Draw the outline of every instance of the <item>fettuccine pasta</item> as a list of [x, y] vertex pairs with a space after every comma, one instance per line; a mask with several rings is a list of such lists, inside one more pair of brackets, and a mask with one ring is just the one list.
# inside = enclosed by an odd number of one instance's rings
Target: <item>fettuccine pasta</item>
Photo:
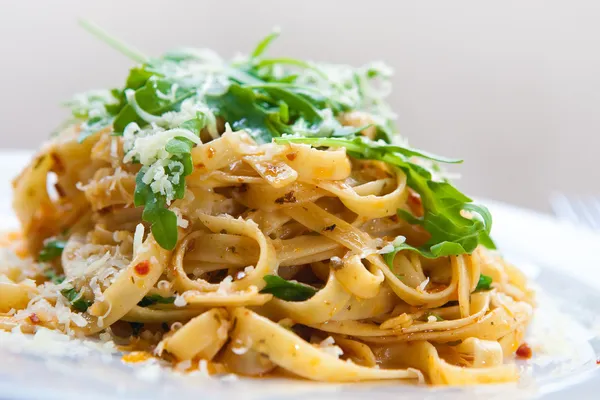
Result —
[[206, 51], [185, 50], [154, 59], [137, 59], [124, 89], [80, 95], [72, 104], [75, 121], [46, 143], [14, 182], [14, 210], [21, 224], [21, 231], [6, 234], [1, 243], [5, 261], [0, 267], [0, 328], [31, 333], [46, 327], [74, 336], [108, 337], [129, 350], [145, 351], [153, 357], [192, 368], [207, 361], [212, 372], [259, 376], [277, 372], [318, 381], [406, 380], [446, 385], [510, 382], [518, 379], [517, 369], [509, 360], [521, 342], [532, 313], [533, 296], [523, 275], [499, 256], [490, 237], [491, 219], [485, 207], [473, 203], [450, 183], [438, 164], [453, 161], [411, 148], [393, 131], [390, 111], [384, 101], [387, 69], [376, 65], [357, 69], [295, 60], [266, 58], [262, 53], [276, 35], [270, 35], [246, 58], [229, 63]]

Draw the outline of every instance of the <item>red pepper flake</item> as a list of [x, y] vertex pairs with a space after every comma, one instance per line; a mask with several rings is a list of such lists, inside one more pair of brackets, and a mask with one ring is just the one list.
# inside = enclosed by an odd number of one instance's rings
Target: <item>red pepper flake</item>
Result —
[[600, 365], [600, 359], [597, 359], [596, 362], [597, 365]]
[[297, 156], [297, 153], [293, 152], [295, 153], [292, 153], [286, 154], [286, 158], [291, 161], [295, 160]]
[[421, 198], [419, 194], [409, 189], [409, 193], [407, 201], [410, 209], [415, 216], [418, 217], [422, 217], [424, 214]]
[[134, 269], [137, 274], [141, 276], [144, 276], [148, 274], [150, 269], [150, 264], [148, 260], [145, 260], [135, 266]]
[[524, 343], [520, 345], [516, 351], [516, 353], [517, 357], [525, 359], [528, 359], [532, 357], [532, 351], [530, 347], [529, 347], [527, 343]]
[[33, 313], [29, 315], [28, 319], [32, 322], [30, 323], [37, 324], [41, 322], [39, 318], [36, 314], [37, 313]]
[[213, 158], [216, 153], [216, 150], [212, 147], [210, 145], [207, 149], [207, 155], [209, 159]]
[[202, 168], [205, 168], [205, 165], [202, 163], [200, 163], [195, 166], [200, 169]]

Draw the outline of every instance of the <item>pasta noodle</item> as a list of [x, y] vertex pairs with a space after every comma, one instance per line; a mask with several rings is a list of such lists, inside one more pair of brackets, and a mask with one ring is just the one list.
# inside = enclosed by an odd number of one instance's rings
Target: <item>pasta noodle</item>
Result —
[[[136, 349], [173, 362], [207, 360], [217, 370], [255, 376], [281, 370], [298, 377], [322, 381], [401, 379], [451, 385], [507, 382], [519, 379], [514, 365], [505, 362], [519, 345], [532, 314], [533, 296], [523, 275], [499, 256], [489, 238], [488, 213], [440, 177], [439, 158], [412, 148], [392, 137], [380, 139], [386, 107], [369, 82], [343, 81], [344, 68], [298, 64], [301, 71], [286, 75], [271, 69], [276, 60], [260, 58], [268, 37], [246, 64], [211, 64], [200, 52], [176, 53], [133, 70], [121, 97], [88, 96], [77, 110], [80, 120], [44, 145], [14, 183], [14, 206], [22, 232], [9, 234], [2, 240], [3, 262], [0, 266], [0, 329], [19, 329], [30, 334], [41, 326], [79, 336], [108, 332]], [[135, 329], [148, 331], [155, 340], [136, 340]], [[375, 69], [354, 72], [358, 78], [382, 75]], [[209, 92], [216, 84], [226, 86], [221, 98]], [[313, 89], [326, 94], [321, 99]]]

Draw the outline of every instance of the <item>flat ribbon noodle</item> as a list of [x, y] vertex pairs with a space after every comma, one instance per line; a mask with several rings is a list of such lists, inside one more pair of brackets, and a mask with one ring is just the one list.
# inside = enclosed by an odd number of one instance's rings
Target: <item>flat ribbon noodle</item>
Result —
[[320, 381], [354, 381], [380, 379], [418, 379], [419, 375], [418, 371], [408, 369], [388, 370], [363, 367], [355, 364], [340, 360], [335, 357], [317, 349], [294, 334], [281, 326], [244, 308], [238, 308], [233, 311], [233, 318], [235, 318], [235, 327], [231, 336], [247, 346], [267, 355], [271, 361], [297, 375], [307, 378]]

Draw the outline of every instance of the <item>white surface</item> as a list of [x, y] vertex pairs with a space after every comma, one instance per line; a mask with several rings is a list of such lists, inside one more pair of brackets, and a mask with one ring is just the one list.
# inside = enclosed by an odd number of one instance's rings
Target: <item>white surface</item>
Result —
[[[369, 396], [379, 399], [521, 399], [542, 397], [561, 399], [568, 395], [578, 399], [594, 399], [600, 376], [595, 360], [600, 356], [600, 297], [597, 291], [600, 279], [600, 234], [559, 223], [550, 217], [503, 204], [488, 201], [494, 220], [493, 236], [500, 248], [544, 289], [538, 297], [539, 306], [527, 340], [540, 348], [535, 351], [534, 363], [521, 363], [522, 379], [518, 385], [485, 386], [466, 388], [433, 388], [409, 386], [399, 382], [347, 384], [328, 384], [272, 379], [225, 381], [194, 376], [180, 376], [164, 370], [134, 368], [123, 365], [117, 357], [106, 363], [106, 355], [91, 354], [81, 359], [55, 357], [48, 359], [26, 351], [15, 353], [10, 341], [3, 342], [0, 334], [0, 398], [42, 398], [51, 399], [114, 398], [195, 398], [278, 399], [336, 399], [351, 400]], [[14, 226], [14, 218], [9, 216], [9, 181], [30, 158], [27, 152], [0, 152], [0, 214], [5, 227]], [[158, 380], [149, 379], [156, 373]]]
[[552, 191], [600, 195], [597, 154], [600, 143], [600, 74], [600, 2], [596, 0], [514, 0], [492, 1], [468, 0], [352, 0], [336, 1], [308, 0], [298, 1], [264, 0], [258, 1], [196, 0], [22, 0], [2, 2], [0, 14], [0, 45], [2, 62], [0, 108], [0, 147], [31, 147], [48, 136], [68, 113], [58, 105], [83, 90], [122, 85], [131, 62], [81, 30], [75, 21], [79, 17], [89, 18], [150, 55], [158, 55], [174, 46], [185, 45], [214, 48], [226, 56], [248, 49], [276, 24], [284, 33], [272, 49], [273, 54], [360, 65], [371, 60], [385, 59], [397, 70], [391, 102], [399, 116], [398, 126], [414, 145], [448, 156], [464, 158], [462, 185], [466, 192], [538, 209], [547, 209], [547, 198]]

